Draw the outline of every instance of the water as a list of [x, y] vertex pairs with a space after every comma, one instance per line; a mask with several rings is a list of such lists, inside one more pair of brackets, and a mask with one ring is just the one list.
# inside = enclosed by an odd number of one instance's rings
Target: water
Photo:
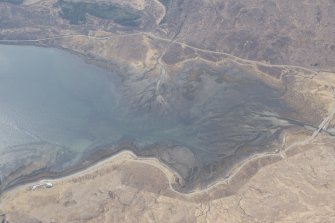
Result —
[[117, 141], [125, 137], [141, 137], [144, 132], [148, 135], [162, 127], [153, 128], [147, 121], [146, 117], [135, 116], [129, 117], [129, 109], [121, 95], [120, 82], [116, 75], [88, 64], [74, 55], [55, 49], [45, 49], [34, 47], [10, 46], [0, 46], [0, 132], [0, 148], [40, 141], [44, 141], [64, 146], [76, 150], [81, 150], [103, 141], [110, 142]]
[[[36, 141], [44, 141], [67, 146], [71, 148], [79, 145], [78, 149], [82, 149], [107, 134], [100, 135], [99, 129], [92, 130], [91, 123], [97, 121], [104, 120], [99, 127], [114, 126], [113, 112], [118, 105], [117, 96], [114, 92], [118, 82], [117, 78], [110, 80], [110, 74], [93, 66], [86, 64], [78, 58], [70, 54], [53, 49], [43, 49], [32, 47], [0, 46], [0, 53], [0, 100], [0, 121], [2, 134], [0, 134], [0, 148], [17, 144], [23, 144]], [[104, 130], [109, 132], [111, 128]]]
[[[170, 114], [161, 115], [156, 111], [137, 111], [128, 95], [117, 75], [86, 63], [78, 57], [66, 52], [56, 49], [21, 46], [0, 46], [0, 153], [2, 157], [8, 156], [14, 146], [30, 145], [25, 147], [24, 157], [36, 152], [31, 145], [41, 142], [67, 149], [78, 158], [84, 152], [95, 147], [108, 144], [116, 144], [121, 140], [135, 140], [139, 148], [144, 151], [153, 144], [174, 143], [192, 150], [197, 160], [197, 171], [190, 171], [199, 177], [208, 177], [202, 173], [201, 168], [226, 172], [233, 163], [257, 152], [251, 148], [261, 149], [274, 139], [282, 127], [288, 126], [289, 123], [280, 118], [281, 111], [286, 109], [278, 99], [279, 93], [237, 68], [226, 68], [220, 72], [201, 77], [198, 81], [189, 81], [188, 74], [194, 72], [185, 70], [183, 74], [172, 76], [170, 86], [166, 82], [164, 95], [170, 104]], [[9, 166], [15, 170], [20, 163], [13, 165], [5, 164], [0, 164], [0, 171], [6, 170], [10, 172]], [[35, 157], [31, 155], [31, 159], [47, 159], [48, 155]], [[40, 152], [54, 147], [39, 147]], [[147, 155], [156, 155], [151, 147]], [[193, 89], [187, 93], [184, 89]], [[216, 75], [221, 75], [219, 82]], [[201, 64], [198, 68], [205, 69]], [[219, 165], [225, 168], [220, 170]], [[196, 180], [197, 176], [190, 177]], [[216, 166], [212, 169], [209, 165]]]

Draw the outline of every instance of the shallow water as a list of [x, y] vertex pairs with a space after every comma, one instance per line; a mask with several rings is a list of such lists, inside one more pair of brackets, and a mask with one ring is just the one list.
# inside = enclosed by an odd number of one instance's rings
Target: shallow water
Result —
[[97, 130], [92, 131], [90, 127], [91, 123], [100, 119], [104, 120], [103, 125], [112, 126], [114, 122], [113, 115], [107, 114], [117, 106], [117, 94], [113, 93], [117, 79], [111, 81], [108, 73], [93, 66], [86, 64], [78, 58], [70, 54], [53, 49], [45, 49], [33, 47], [0, 46], [0, 79], [0, 102], [1, 106], [0, 115], [1, 130], [0, 139], [0, 148], [37, 141], [44, 141], [81, 149], [102, 137]]
[[81, 150], [99, 143], [117, 141], [125, 137], [140, 137], [144, 134], [150, 135], [164, 126], [152, 126], [154, 122], [149, 123], [144, 115], [142, 121], [140, 116], [129, 117], [129, 109], [120, 93], [120, 82], [116, 75], [85, 63], [78, 57], [56, 49], [46, 49], [34, 47], [10, 46], [0, 46], [0, 129], [0, 148], [40, 141], [45, 141], [53, 144], [62, 145], [75, 150]]
[[[170, 114], [159, 115], [157, 111], [136, 111], [133, 104], [129, 105], [130, 100], [124, 96], [127, 90], [122, 88], [122, 84], [117, 75], [87, 64], [75, 55], [56, 49], [21, 46], [0, 46], [0, 153], [10, 153], [10, 149], [14, 146], [29, 144], [39, 142], [44, 142], [66, 148], [78, 157], [88, 150], [108, 144], [116, 144], [121, 140], [135, 140], [140, 151], [154, 144], [172, 143], [184, 146], [192, 150], [197, 158], [197, 170], [200, 177], [202, 167], [215, 171], [219, 171], [221, 165], [225, 172], [236, 162], [259, 151], [276, 138], [279, 130], [291, 124], [279, 116], [286, 108], [279, 99], [280, 93], [266, 86], [255, 78], [241, 70], [229, 68], [218, 73], [205, 76], [196, 82], [188, 80], [188, 75], [191, 71], [185, 70], [183, 74], [177, 75], [178, 79], [171, 79], [172, 91], [167, 84], [165, 94], [171, 106]], [[192, 92], [182, 92], [189, 87], [193, 88]], [[217, 81], [215, 75], [221, 75], [221, 81]], [[176, 99], [185, 97], [181, 103]], [[155, 155], [154, 150], [146, 154]], [[204, 69], [201, 64], [199, 69]]]

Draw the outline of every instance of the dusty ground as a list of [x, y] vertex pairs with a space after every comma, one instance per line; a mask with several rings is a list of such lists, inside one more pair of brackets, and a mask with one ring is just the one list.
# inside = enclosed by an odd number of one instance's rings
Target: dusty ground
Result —
[[[200, 89], [213, 89], [213, 85], [207, 84], [203, 80], [214, 80], [219, 83], [245, 84], [244, 80], [230, 78], [240, 71], [255, 78], [271, 88], [282, 92], [280, 99], [295, 112], [288, 117], [301, 121], [305, 125], [299, 129], [295, 127], [281, 137], [282, 141], [269, 144], [270, 156], [250, 161], [235, 177], [223, 179], [219, 173], [218, 184], [205, 191], [198, 191], [188, 195], [178, 193], [171, 188], [178, 174], [156, 160], [135, 158], [130, 153], [125, 153], [80, 173], [55, 181], [53, 189], [28, 190], [29, 185], [23, 185], [1, 195], [0, 210], [0, 222], [207, 222], [335, 222], [335, 155], [334, 138], [327, 133], [335, 133], [335, 122], [330, 120], [326, 127], [328, 131], [312, 141], [300, 144], [334, 109], [334, 91], [335, 87], [334, 70], [335, 46], [334, 39], [334, 1], [310, 1], [230, 0], [226, 1], [212, 0], [204, 1], [196, 0], [174, 1], [166, 8], [158, 1], [134, 0], [130, 1], [110, 0], [96, 2], [115, 3], [141, 11], [141, 24], [135, 28], [123, 27], [110, 21], [89, 16], [84, 24], [74, 25], [59, 16], [59, 8], [56, 0], [26, 0], [22, 5], [0, 4], [0, 44], [24, 44], [63, 48], [82, 56], [88, 61], [120, 73], [129, 99], [140, 110], [167, 113], [169, 107], [176, 108], [192, 100], [199, 101]], [[14, 174], [6, 173], [3, 179], [10, 181], [21, 176], [25, 177], [45, 168], [46, 163], [31, 164], [35, 162], [27, 159], [26, 153], [19, 154], [6, 154], [5, 164], [21, 158], [27, 168], [18, 168]], [[161, 159], [172, 166], [186, 176], [192, 168], [178, 160], [180, 149], [163, 153]], [[196, 176], [200, 179], [204, 174], [200, 172]], [[158, 148], [151, 155], [160, 153]], [[289, 147], [287, 152], [281, 150]]]
[[[334, 139], [320, 135], [316, 140], [306, 145], [292, 148], [296, 152], [286, 152], [288, 156], [275, 163], [262, 168], [241, 188], [234, 195], [224, 196], [224, 190], [218, 186], [203, 192], [199, 191], [187, 195], [178, 193], [170, 189], [169, 182], [174, 180], [173, 174], [155, 160], [145, 159], [138, 159], [130, 153], [124, 152], [85, 171], [65, 178], [53, 181], [54, 187], [50, 189], [38, 189], [34, 191], [30, 190], [31, 185], [23, 185], [6, 193], [2, 196], [0, 209], [2, 214], [3, 222], [17, 223], [26, 222], [225, 222], [229, 223], [242, 222], [335, 222], [335, 154]], [[215, 194], [216, 199], [210, 198]]]

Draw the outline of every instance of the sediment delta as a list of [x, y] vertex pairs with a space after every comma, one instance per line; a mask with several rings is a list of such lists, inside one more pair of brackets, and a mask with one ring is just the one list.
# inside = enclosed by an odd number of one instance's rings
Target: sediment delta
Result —
[[[0, 46], [0, 222], [132, 222], [136, 221], [151, 222], [331, 222], [334, 217], [333, 191], [334, 183], [333, 149], [335, 100], [334, 57], [334, 4], [330, 2], [249, 0], [245, 1], [160, 0], [102, 1], [42, 0], [0, 0], [0, 43], [5, 45]], [[28, 187], [46, 178], [55, 185], [51, 188], [29, 191]], [[45, 216], [51, 210], [58, 210], [54, 215]]]

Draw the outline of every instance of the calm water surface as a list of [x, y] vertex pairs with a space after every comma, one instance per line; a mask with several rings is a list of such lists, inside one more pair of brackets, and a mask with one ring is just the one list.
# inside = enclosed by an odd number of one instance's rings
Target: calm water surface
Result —
[[[121, 141], [135, 140], [139, 149], [145, 149], [156, 143], [173, 143], [182, 145], [192, 150], [198, 162], [190, 174], [190, 181], [202, 178], [209, 181], [215, 178], [208, 173], [223, 174], [232, 166], [246, 157], [267, 148], [268, 144], [277, 137], [283, 127], [291, 124], [281, 116], [287, 108], [279, 99], [280, 93], [264, 84], [246, 70], [228, 66], [216, 73], [201, 76], [198, 81], [189, 81], [188, 75], [192, 74], [191, 70], [172, 76], [171, 91], [166, 93], [169, 100], [170, 110], [174, 115], [162, 115], [136, 110], [125, 97], [126, 92], [116, 74], [111, 73], [86, 63], [75, 55], [56, 49], [21, 46], [0, 46], [0, 155], [8, 154], [14, 146], [26, 145], [41, 142], [66, 148], [72, 156], [79, 158], [86, 152], [107, 144], [117, 144]], [[0, 158], [0, 173], [5, 170], [9, 173], [20, 165], [21, 161], [3, 163]], [[191, 69], [206, 69], [205, 65], [193, 65]], [[156, 151], [151, 151], [146, 155], [156, 155]], [[173, 104], [181, 98], [185, 101]], [[189, 93], [184, 91], [190, 89]]]
[[121, 96], [120, 82], [116, 75], [88, 64], [79, 58], [61, 50], [21, 46], [0, 46], [0, 150], [10, 146], [42, 141], [65, 146], [76, 151], [81, 151], [96, 145], [115, 142], [126, 137], [142, 139], [149, 142], [165, 125], [161, 122], [156, 127], [156, 121], [142, 115], [134, 116], [134, 113], [130, 118], [129, 110], [124, 100]]

